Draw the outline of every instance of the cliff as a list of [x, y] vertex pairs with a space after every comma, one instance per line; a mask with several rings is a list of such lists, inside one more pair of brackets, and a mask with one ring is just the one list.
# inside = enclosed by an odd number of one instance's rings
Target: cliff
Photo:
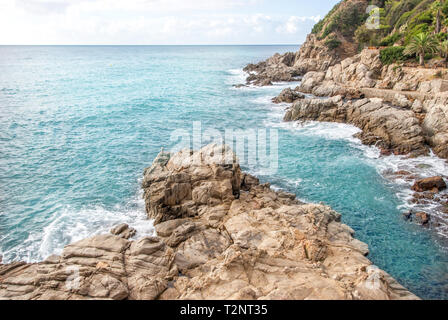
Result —
[[[386, 64], [397, 63], [404, 63], [409, 66], [418, 65], [416, 55], [405, 55], [404, 50], [412, 41], [414, 37], [421, 33], [427, 34], [437, 42], [448, 41], [448, 1], [436, 0], [393, 0], [389, 1], [379, 0], [370, 1], [366, 0], [343, 0], [338, 3], [325, 17], [315, 25], [298, 52], [294, 53], [278, 54], [271, 58], [257, 64], [250, 64], [244, 70], [250, 74], [247, 80], [248, 84], [261, 85], [269, 85], [276, 81], [291, 81], [311, 71], [326, 72], [328, 68], [358, 54], [367, 47], [375, 47], [380, 50], [379, 55], [381, 62]], [[426, 50], [425, 58], [433, 66], [444, 67], [448, 58], [448, 53], [443, 46], [434, 50]], [[373, 10], [368, 6], [376, 6], [377, 9]]]
[[353, 230], [340, 222], [341, 215], [326, 206], [300, 203], [293, 194], [272, 191], [268, 184], [260, 184], [256, 178], [242, 172], [234, 154], [228, 147], [210, 145], [198, 151], [183, 151], [176, 154], [160, 153], [150, 168], [145, 170], [143, 185], [148, 216], [155, 221], [157, 236], [133, 240], [126, 239], [134, 233], [124, 225], [114, 228], [113, 233], [93, 237], [66, 246], [61, 256], [52, 256], [42, 262], [34, 264], [16, 263], [0, 266], [0, 299], [418, 299], [386, 273], [374, 266], [365, 256], [368, 252], [367, 245], [353, 238]]

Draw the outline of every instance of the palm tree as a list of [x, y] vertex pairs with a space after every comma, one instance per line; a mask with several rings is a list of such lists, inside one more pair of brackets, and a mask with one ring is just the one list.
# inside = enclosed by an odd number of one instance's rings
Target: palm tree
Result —
[[439, 47], [438, 42], [435, 37], [426, 33], [422, 32], [413, 37], [411, 41], [405, 49], [404, 52], [405, 55], [416, 55], [419, 57], [419, 61], [420, 65], [424, 66], [424, 58], [427, 53], [435, 53]]

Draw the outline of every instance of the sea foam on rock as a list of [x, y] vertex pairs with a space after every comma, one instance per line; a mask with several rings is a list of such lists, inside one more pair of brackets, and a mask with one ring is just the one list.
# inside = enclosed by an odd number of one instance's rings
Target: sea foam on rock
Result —
[[272, 191], [268, 184], [261, 184], [256, 178], [242, 172], [235, 155], [228, 146], [210, 145], [196, 152], [188, 150], [173, 154], [161, 152], [151, 167], [145, 170], [143, 185], [148, 216], [154, 219], [158, 236], [131, 241], [120, 235], [128, 228], [124, 225], [113, 229], [119, 235], [105, 234], [82, 240], [66, 246], [61, 256], [52, 256], [42, 262], [34, 264], [16, 263], [0, 266], [0, 298], [5, 299], [308, 299], [418, 299], [385, 272], [373, 266], [365, 256], [368, 252], [367, 245], [353, 238], [354, 230], [340, 222], [341, 215], [327, 206], [301, 203], [290, 193]]

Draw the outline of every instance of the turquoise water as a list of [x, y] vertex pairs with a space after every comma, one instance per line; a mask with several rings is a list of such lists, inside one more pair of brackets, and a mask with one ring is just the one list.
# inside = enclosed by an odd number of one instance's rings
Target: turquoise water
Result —
[[395, 157], [379, 158], [376, 150], [365, 147], [350, 136], [357, 130], [347, 125], [308, 123], [303, 126], [280, 122], [285, 106], [272, 105], [268, 100], [287, 85], [280, 84], [267, 88], [235, 88], [231, 85], [243, 81], [241, 69], [245, 64], [267, 58], [276, 52], [296, 51], [296, 46], [237, 46], [107, 47], [0, 47], [0, 253], [5, 261], [23, 260], [38, 261], [53, 253], [59, 253], [64, 245], [93, 234], [105, 232], [117, 223], [127, 222], [136, 227], [140, 236], [153, 233], [151, 221], [146, 220], [139, 185], [143, 169], [150, 164], [161, 148], [173, 146], [170, 136], [173, 130], [182, 128], [191, 132], [193, 121], [200, 121], [203, 128], [229, 129], [266, 128], [279, 130], [279, 172], [268, 174], [255, 165], [243, 165], [245, 169], [272, 183], [274, 188], [282, 188], [296, 193], [303, 200], [327, 203], [343, 214], [343, 221], [356, 230], [357, 237], [369, 244], [371, 260], [422, 298], [448, 299], [448, 256], [444, 242], [445, 230], [440, 230], [439, 235], [404, 221], [400, 215], [409, 205], [405, 202], [409, 195], [404, 181], [390, 181], [380, 173], [393, 169], [415, 168], [420, 163], [429, 163], [428, 173], [446, 172], [446, 164], [433, 157], [404, 161]]

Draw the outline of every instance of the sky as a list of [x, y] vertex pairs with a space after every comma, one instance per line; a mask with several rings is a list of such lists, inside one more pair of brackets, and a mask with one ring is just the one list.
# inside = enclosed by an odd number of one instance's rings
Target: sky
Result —
[[319, 21], [339, 0], [163, 0], [0, 0], [0, 45], [144, 45], [245, 44], [301, 44], [315, 23]]

